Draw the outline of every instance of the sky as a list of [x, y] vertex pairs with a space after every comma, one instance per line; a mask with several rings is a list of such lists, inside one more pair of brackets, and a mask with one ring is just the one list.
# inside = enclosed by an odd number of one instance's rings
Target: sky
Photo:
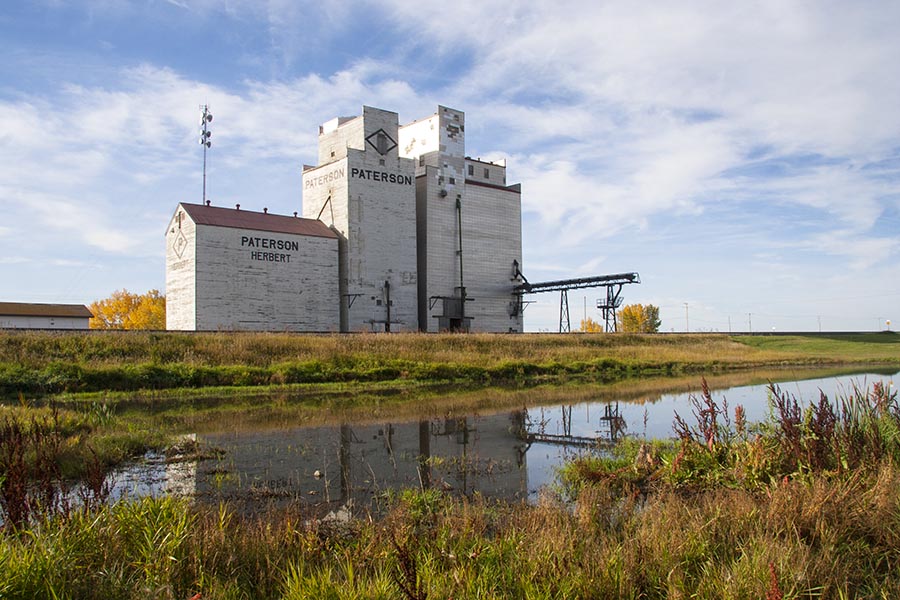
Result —
[[[507, 182], [523, 184], [523, 271], [531, 282], [638, 271], [642, 283], [623, 287], [624, 302], [657, 305], [664, 331], [867, 331], [900, 328], [900, 3], [890, 0], [592, 1], [408, 0], [4, 0], [0, 16], [0, 301], [90, 303], [123, 288], [136, 292], [165, 288], [165, 228], [178, 202], [201, 202], [203, 153], [198, 141], [201, 104], [214, 113], [206, 195], [216, 204], [287, 214], [302, 210], [301, 165], [316, 163], [318, 126], [337, 116], [357, 116], [366, 105], [399, 112], [401, 124], [433, 114], [439, 104], [466, 111], [466, 154], [484, 159], [507, 159]], [[527, 331], [556, 331], [559, 326], [559, 294], [534, 295], [524, 314]], [[568, 294], [573, 330], [585, 315], [598, 321], [601, 289]]]

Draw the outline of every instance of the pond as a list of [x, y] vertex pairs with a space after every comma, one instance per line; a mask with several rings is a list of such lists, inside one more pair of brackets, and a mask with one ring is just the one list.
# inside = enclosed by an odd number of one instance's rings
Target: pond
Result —
[[[658, 394], [624, 400], [583, 400], [508, 410], [394, 421], [342, 423], [329, 426], [212, 431], [196, 435], [202, 446], [221, 449], [221, 458], [201, 461], [168, 463], [162, 456], [148, 456], [144, 461], [113, 473], [114, 497], [170, 493], [188, 495], [215, 502], [225, 500], [248, 504], [299, 502], [314, 507], [352, 506], [365, 511], [388, 491], [403, 488], [433, 487], [461, 494], [479, 493], [495, 499], [534, 501], [544, 489], [554, 483], [557, 468], [567, 459], [584, 452], [595, 452], [625, 435], [641, 438], [667, 438], [673, 436], [672, 423], [676, 412], [692, 424], [690, 397], [692, 393]], [[868, 388], [877, 380], [889, 385], [900, 380], [900, 373], [867, 373], [806, 379], [798, 378], [778, 384], [805, 405], [819, 398], [820, 390], [832, 398], [852, 392], [855, 387]], [[744, 407], [748, 421], [761, 421], [768, 416], [767, 384], [730, 387], [713, 391], [713, 397], [721, 406], [726, 400], [731, 414], [738, 403]]]

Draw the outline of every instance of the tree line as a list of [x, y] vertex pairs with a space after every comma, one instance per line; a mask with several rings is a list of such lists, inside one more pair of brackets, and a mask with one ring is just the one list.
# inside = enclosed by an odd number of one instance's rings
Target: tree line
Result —
[[[142, 294], [133, 293], [124, 289], [113, 292], [109, 298], [95, 301], [88, 306], [94, 316], [90, 321], [90, 328], [95, 329], [166, 330], [166, 297], [155, 289]], [[616, 330], [620, 332], [633, 333], [657, 333], [660, 328], [659, 308], [651, 304], [631, 304], [625, 306], [616, 313]], [[604, 325], [589, 317], [581, 321], [580, 332], [599, 333], [604, 331]]]

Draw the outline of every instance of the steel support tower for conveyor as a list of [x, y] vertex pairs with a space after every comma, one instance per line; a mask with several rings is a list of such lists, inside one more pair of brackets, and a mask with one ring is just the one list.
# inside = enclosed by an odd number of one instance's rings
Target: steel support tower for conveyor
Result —
[[560, 291], [560, 318], [559, 329], [560, 333], [571, 331], [568, 306], [568, 290], [605, 287], [607, 291], [607, 300], [605, 304], [598, 303], [598, 308], [602, 309], [606, 331], [616, 331], [615, 311], [622, 301], [620, 296], [623, 284], [640, 284], [639, 274], [635, 272], [535, 283], [528, 282], [516, 264], [516, 275], [522, 278], [523, 283], [516, 287], [513, 292], [517, 297], [517, 303], [519, 307], [523, 306], [522, 297], [526, 294], [531, 294], [556, 291]]

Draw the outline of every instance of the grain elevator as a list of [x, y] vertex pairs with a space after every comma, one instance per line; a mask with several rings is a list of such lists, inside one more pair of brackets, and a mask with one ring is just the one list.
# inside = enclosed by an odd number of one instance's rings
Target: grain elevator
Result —
[[522, 261], [520, 185], [506, 185], [506, 162], [475, 159], [465, 153], [465, 113], [440, 105], [434, 115], [401, 126], [397, 113], [365, 106], [360, 116], [335, 118], [319, 127], [317, 164], [302, 167], [302, 218], [201, 205], [179, 204], [167, 230], [167, 326], [171, 329], [235, 329], [309, 331], [455, 331], [522, 332], [522, 315], [515, 293]]

